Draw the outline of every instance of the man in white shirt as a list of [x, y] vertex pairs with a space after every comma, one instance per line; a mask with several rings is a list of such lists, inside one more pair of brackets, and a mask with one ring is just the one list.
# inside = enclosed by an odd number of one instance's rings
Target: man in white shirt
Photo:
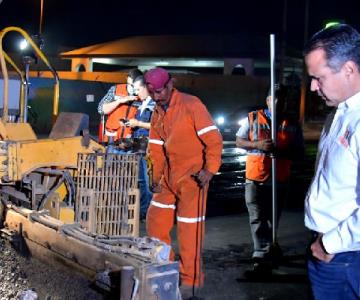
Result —
[[326, 105], [334, 107], [333, 111], [328, 117], [320, 138], [316, 165], [315, 174], [305, 199], [305, 224], [315, 235], [310, 247], [311, 253], [308, 262], [308, 270], [313, 294], [316, 299], [360, 299], [360, 126], [360, 35], [355, 29], [348, 25], [340, 24], [320, 31], [313, 36], [305, 47], [304, 52], [305, 61], [311, 80], [311, 91], [315, 92], [325, 101]]
[[148, 165], [147, 167], [146, 151], [150, 127], [151, 116], [154, 110], [155, 104], [148, 91], [146, 86], [144, 76], [139, 76], [134, 81], [134, 92], [140, 98], [141, 103], [137, 110], [135, 118], [129, 119], [126, 125], [132, 128], [132, 138], [138, 141], [138, 147], [134, 147], [133, 151], [143, 154], [140, 160], [139, 177], [140, 201], [140, 219], [145, 220], [148, 208], [152, 199], [152, 194], [149, 185], [149, 178], [147, 173]]

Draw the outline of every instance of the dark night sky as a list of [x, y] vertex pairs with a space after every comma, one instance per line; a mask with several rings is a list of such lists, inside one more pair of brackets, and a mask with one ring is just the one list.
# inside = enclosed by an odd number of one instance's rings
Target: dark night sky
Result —
[[[45, 51], [57, 51], [59, 46], [67, 47], [71, 49], [134, 35], [222, 33], [236, 33], [249, 32], [259, 35], [268, 35], [274, 32], [280, 40], [282, 36], [283, 10], [284, 0], [245, 1], [241, 0], [232, 1], [224, 0], [215, 2], [200, 0], [176, 0], [170, 1], [158, 0], [44, 0], [43, 32], [45, 40]], [[360, 4], [360, 0], [309, 0], [310, 4], [309, 15], [309, 35], [321, 28], [324, 19], [337, 18], [344, 20], [360, 30], [360, 19], [358, 15]], [[0, 6], [0, 28], [12, 25], [21, 27], [31, 34], [39, 32], [40, 0], [3, 0]], [[301, 49], [304, 38], [304, 14], [305, 0], [287, 0], [288, 4], [287, 15], [287, 27], [286, 40], [288, 45]]]

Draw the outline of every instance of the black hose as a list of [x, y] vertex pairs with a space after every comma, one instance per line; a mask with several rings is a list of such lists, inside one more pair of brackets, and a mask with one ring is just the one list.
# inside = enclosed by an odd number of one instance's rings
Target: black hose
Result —
[[75, 184], [73, 179], [68, 170], [58, 170], [47, 168], [40, 168], [34, 171], [41, 173], [48, 173], [48, 174], [61, 176], [61, 177], [58, 183], [51, 189], [45, 194], [39, 203], [37, 210], [40, 210], [44, 208], [44, 206], [48, 199], [61, 185], [63, 183], [65, 184], [68, 192], [68, 197], [69, 201], [68, 205], [71, 206], [73, 203], [72, 198], [73, 200], [73, 195], [75, 195]]

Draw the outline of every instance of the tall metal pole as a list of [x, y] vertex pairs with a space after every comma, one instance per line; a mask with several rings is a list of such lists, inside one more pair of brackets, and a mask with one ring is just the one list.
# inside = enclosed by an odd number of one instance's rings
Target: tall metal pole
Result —
[[[276, 122], [276, 113], [275, 90], [275, 35], [271, 33], [270, 38], [270, 52], [271, 86], [271, 137], [275, 148], [276, 146], [277, 127]], [[275, 156], [272, 156], [272, 241], [275, 245], [277, 241], [277, 200], [276, 169], [276, 160]]]
[[40, 37], [42, 35], [43, 27], [43, 8], [44, 0], [41, 0], [40, 5], [40, 13], [39, 28], [39, 33]]

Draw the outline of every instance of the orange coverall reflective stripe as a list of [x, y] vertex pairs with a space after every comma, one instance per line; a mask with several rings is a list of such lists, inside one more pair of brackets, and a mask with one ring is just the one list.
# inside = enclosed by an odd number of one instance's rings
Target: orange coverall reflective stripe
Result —
[[[129, 103], [121, 104], [109, 114], [106, 122], [105, 127], [106, 131], [112, 133], [116, 132], [116, 135], [114, 137], [114, 141], [115, 141], [121, 138], [125, 138], [131, 136], [132, 132], [132, 128], [128, 127], [120, 126], [119, 119], [130, 119], [135, 118], [137, 108], [128, 104]], [[123, 97], [128, 95], [126, 88], [126, 84], [118, 84], [116, 86], [115, 95], [118, 96], [123, 96]], [[107, 134], [105, 133], [104, 141], [107, 142], [108, 138]]]
[[199, 286], [203, 283], [203, 273], [201, 269], [201, 255], [204, 230], [205, 210], [208, 186], [201, 189], [191, 175], [196, 173], [204, 168], [214, 174], [218, 171], [221, 164], [222, 138], [206, 108], [197, 97], [185, 94], [174, 89], [166, 113], [160, 106], [156, 106], [151, 123], [149, 146], [150, 157], [153, 165], [153, 183], [161, 183], [161, 193], [155, 193], [147, 214], [147, 231], [149, 236], [156, 237], [170, 245], [171, 244], [170, 233], [174, 223], [175, 212], [177, 223], [177, 231], [180, 259], [180, 277], [183, 284]]

